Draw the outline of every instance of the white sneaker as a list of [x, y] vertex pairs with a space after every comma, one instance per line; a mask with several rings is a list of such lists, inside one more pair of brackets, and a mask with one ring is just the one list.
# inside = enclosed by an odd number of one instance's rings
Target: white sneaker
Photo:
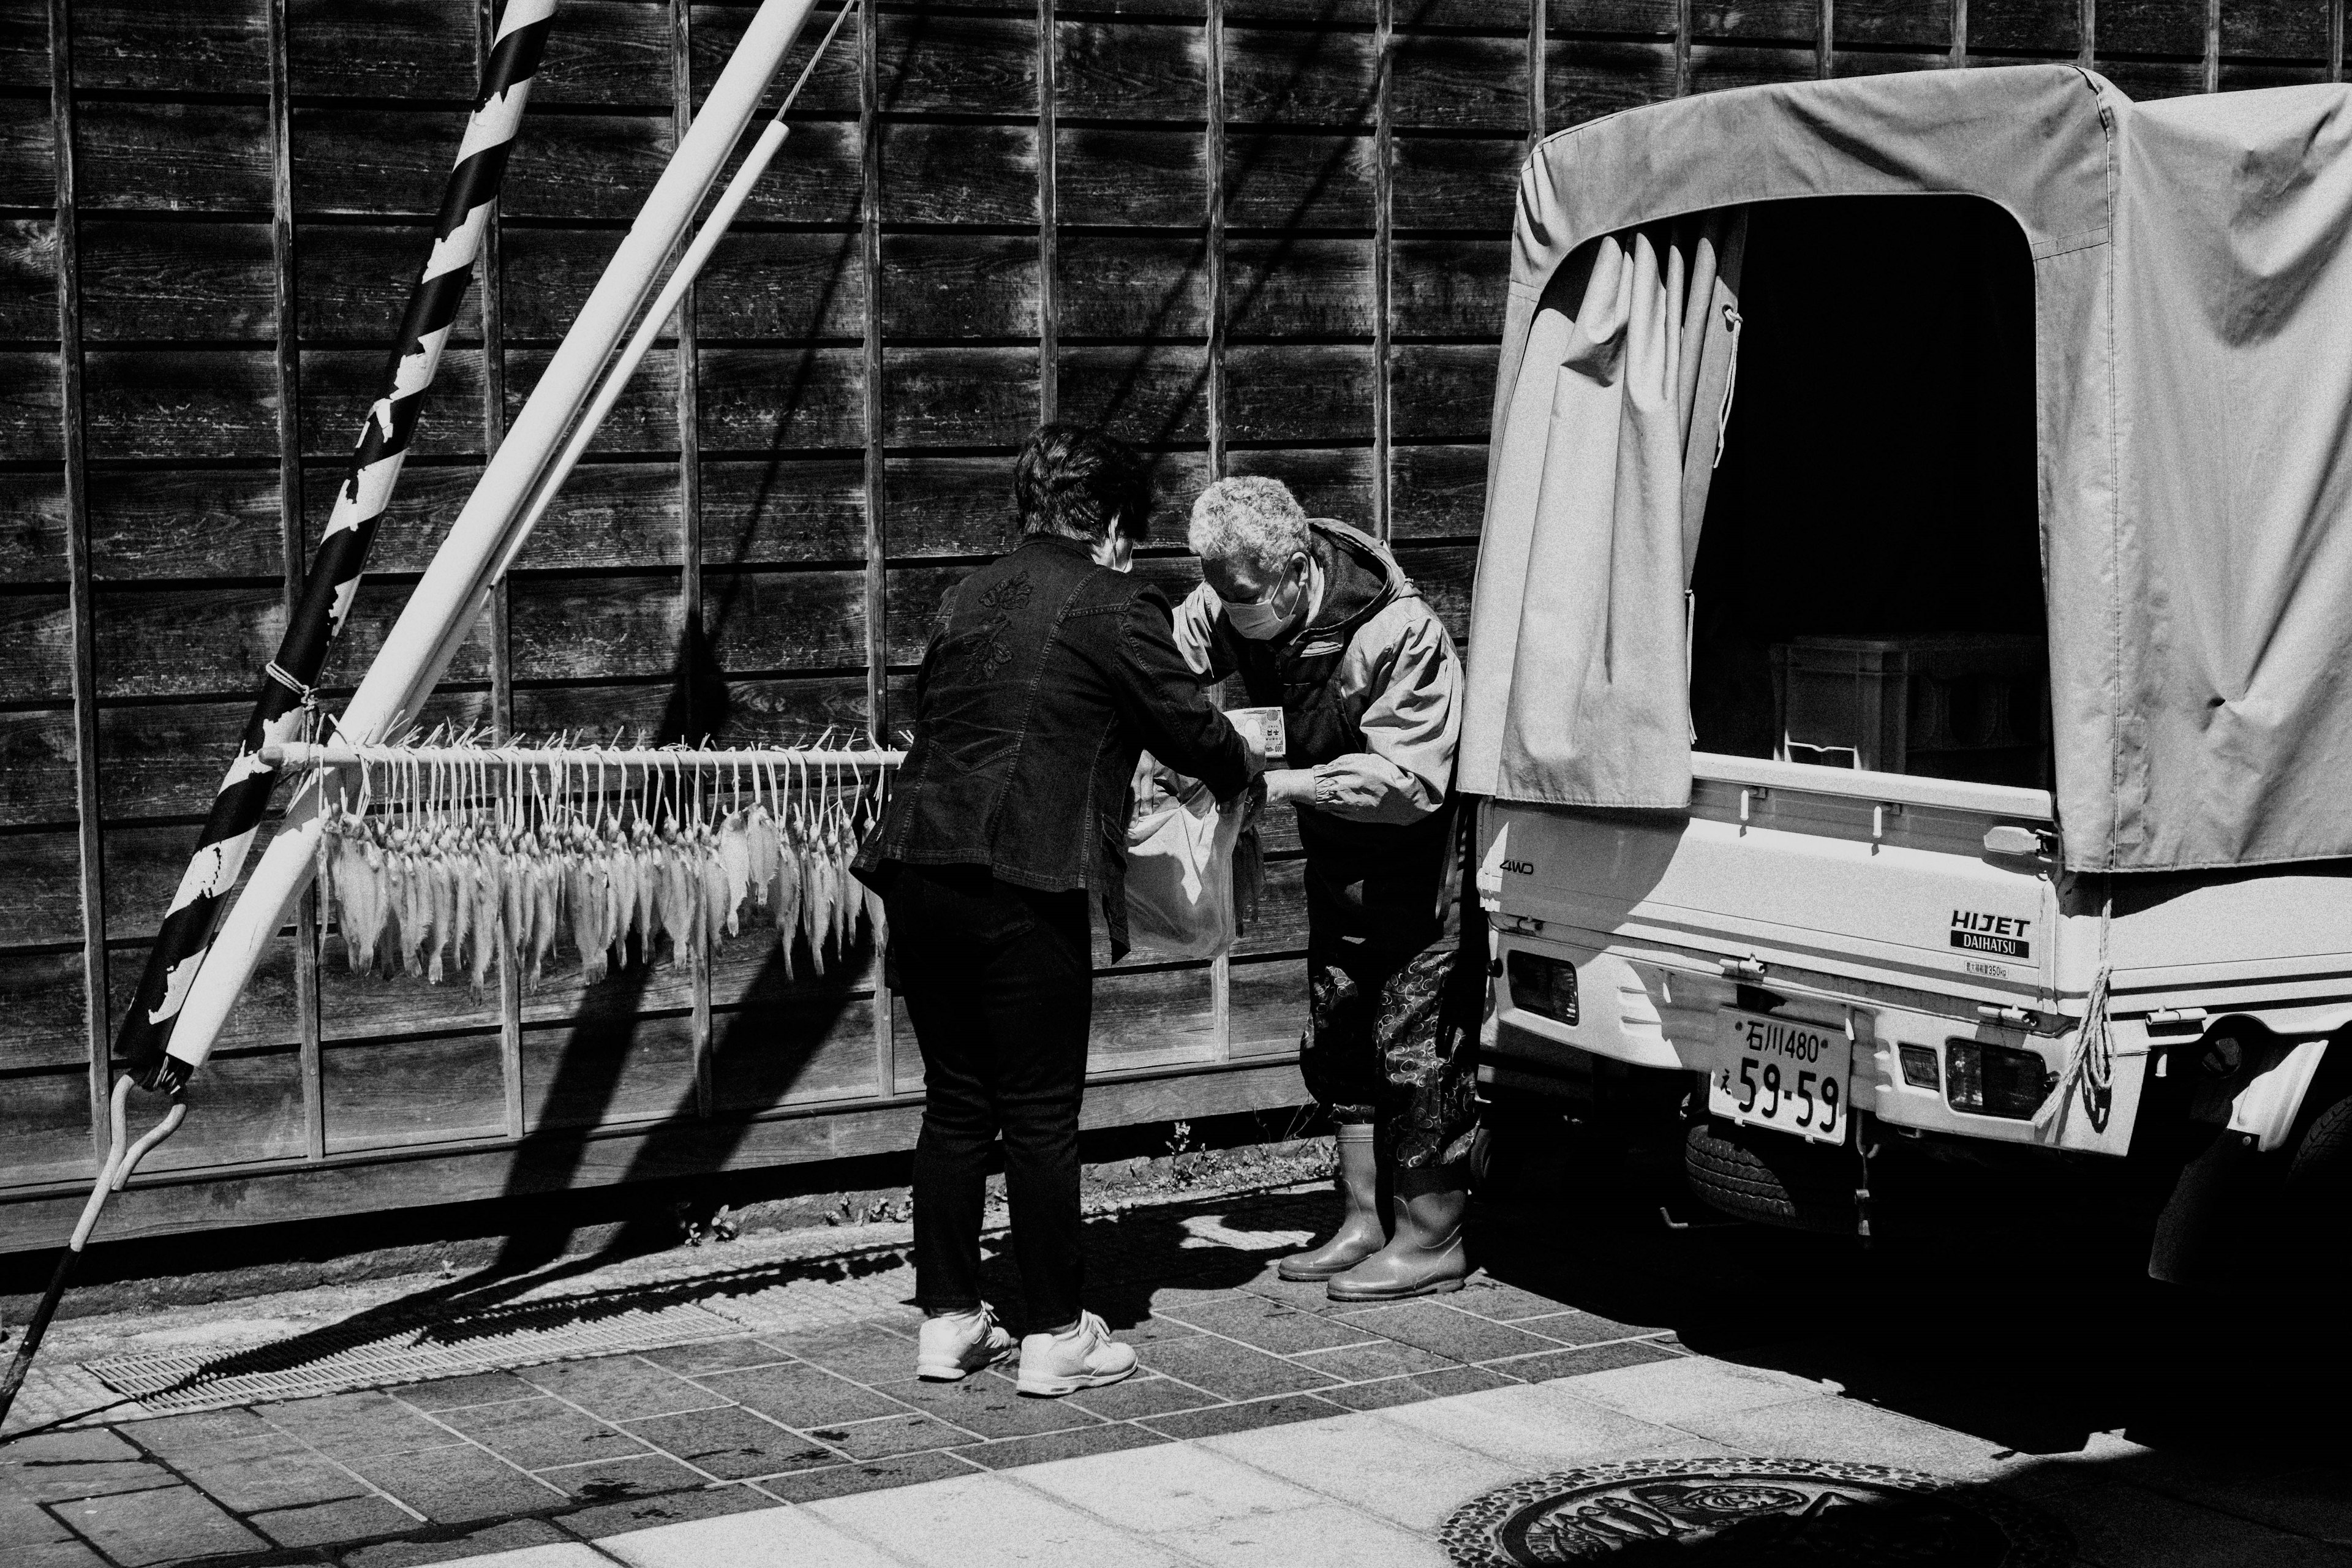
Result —
[[958, 1382], [971, 1373], [991, 1366], [1011, 1355], [1014, 1345], [1011, 1335], [997, 1321], [992, 1310], [984, 1303], [971, 1311], [926, 1316], [919, 1330], [918, 1373], [922, 1380]]
[[1034, 1396], [1057, 1396], [1120, 1381], [1134, 1373], [1139, 1360], [1133, 1347], [1114, 1341], [1104, 1321], [1092, 1312], [1082, 1312], [1076, 1326], [1061, 1333], [1034, 1333], [1024, 1338], [1017, 1391]]

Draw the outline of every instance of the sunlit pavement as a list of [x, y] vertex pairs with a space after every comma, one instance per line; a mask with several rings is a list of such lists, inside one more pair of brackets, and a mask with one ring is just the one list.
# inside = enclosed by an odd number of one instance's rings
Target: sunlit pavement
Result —
[[[1330, 1198], [1296, 1191], [1135, 1209], [1092, 1223], [1093, 1302], [1143, 1356], [1137, 1379], [1063, 1401], [1025, 1400], [997, 1373], [946, 1386], [913, 1381], [911, 1273], [900, 1254], [696, 1278], [672, 1289], [743, 1328], [693, 1343], [47, 1432], [0, 1447], [0, 1562], [32, 1568], [203, 1561], [394, 1566], [459, 1560], [517, 1568], [595, 1564], [1493, 1563], [1652, 1560], [2147, 1564], [2352, 1563], [2352, 1491], [2338, 1436], [2343, 1340], [2316, 1342], [2263, 1306], [2218, 1308], [2162, 1294], [2137, 1271], [2127, 1218], [2086, 1207], [2027, 1229], [1980, 1214], [1977, 1231], [1876, 1248], [1662, 1216], [1653, 1194], [1567, 1162], [1535, 1162], [1480, 1205], [1481, 1277], [1458, 1295], [1352, 1310], [1273, 1278], [1269, 1260], [1312, 1231]], [[996, 1295], [1017, 1299], [1000, 1258]]]

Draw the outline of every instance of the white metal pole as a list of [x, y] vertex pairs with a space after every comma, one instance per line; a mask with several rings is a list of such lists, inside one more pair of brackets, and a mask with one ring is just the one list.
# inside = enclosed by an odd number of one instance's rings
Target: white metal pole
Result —
[[[764, 0], [723, 72], [413, 594], [340, 721], [343, 738], [361, 744], [381, 742], [411, 721], [486, 604], [491, 581], [544, 471], [655, 285], [667, 255], [716, 181], [811, 10], [815, 0]], [[313, 873], [322, 825], [316, 791], [298, 795], [189, 988], [169, 1051], [182, 1081], [205, 1061], [261, 956]]]

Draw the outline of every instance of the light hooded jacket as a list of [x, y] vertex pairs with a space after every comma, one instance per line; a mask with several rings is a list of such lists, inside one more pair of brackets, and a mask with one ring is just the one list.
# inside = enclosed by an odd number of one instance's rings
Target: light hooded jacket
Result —
[[1239, 676], [1250, 703], [1285, 709], [1288, 766], [1313, 769], [1314, 801], [1299, 810], [1300, 833], [1310, 860], [1309, 879], [1373, 922], [1394, 917], [1416, 935], [1441, 909], [1450, 884], [1452, 799], [1464, 675], [1451, 636], [1382, 543], [1343, 523], [1319, 519], [1310, 521], [1312, 551], [1321, 591], [1303, 630], [1277, 642], [1255, 642], [1235, 633], [1213, 588], [1202, 584], [1176, 609], [1175, 642], [1193, 671], [1212, 680]]

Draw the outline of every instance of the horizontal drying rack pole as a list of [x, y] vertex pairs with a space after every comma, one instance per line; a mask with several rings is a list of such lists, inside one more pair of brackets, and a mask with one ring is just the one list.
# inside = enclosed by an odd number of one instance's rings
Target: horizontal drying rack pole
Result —
[[601, 764], [665, 770], [776, 766], [887, 768], [900, 765], [907, 753], [900, 750], [793, 748], [720, 750], [674, 748], [505, 748], [490, 746], [358, 746], [331, 743], [289, 742], [260, 748], [257, 761], [269, 768], [407, 766], [416, 763], [477, 765], [488, 763], [537, 767]]

